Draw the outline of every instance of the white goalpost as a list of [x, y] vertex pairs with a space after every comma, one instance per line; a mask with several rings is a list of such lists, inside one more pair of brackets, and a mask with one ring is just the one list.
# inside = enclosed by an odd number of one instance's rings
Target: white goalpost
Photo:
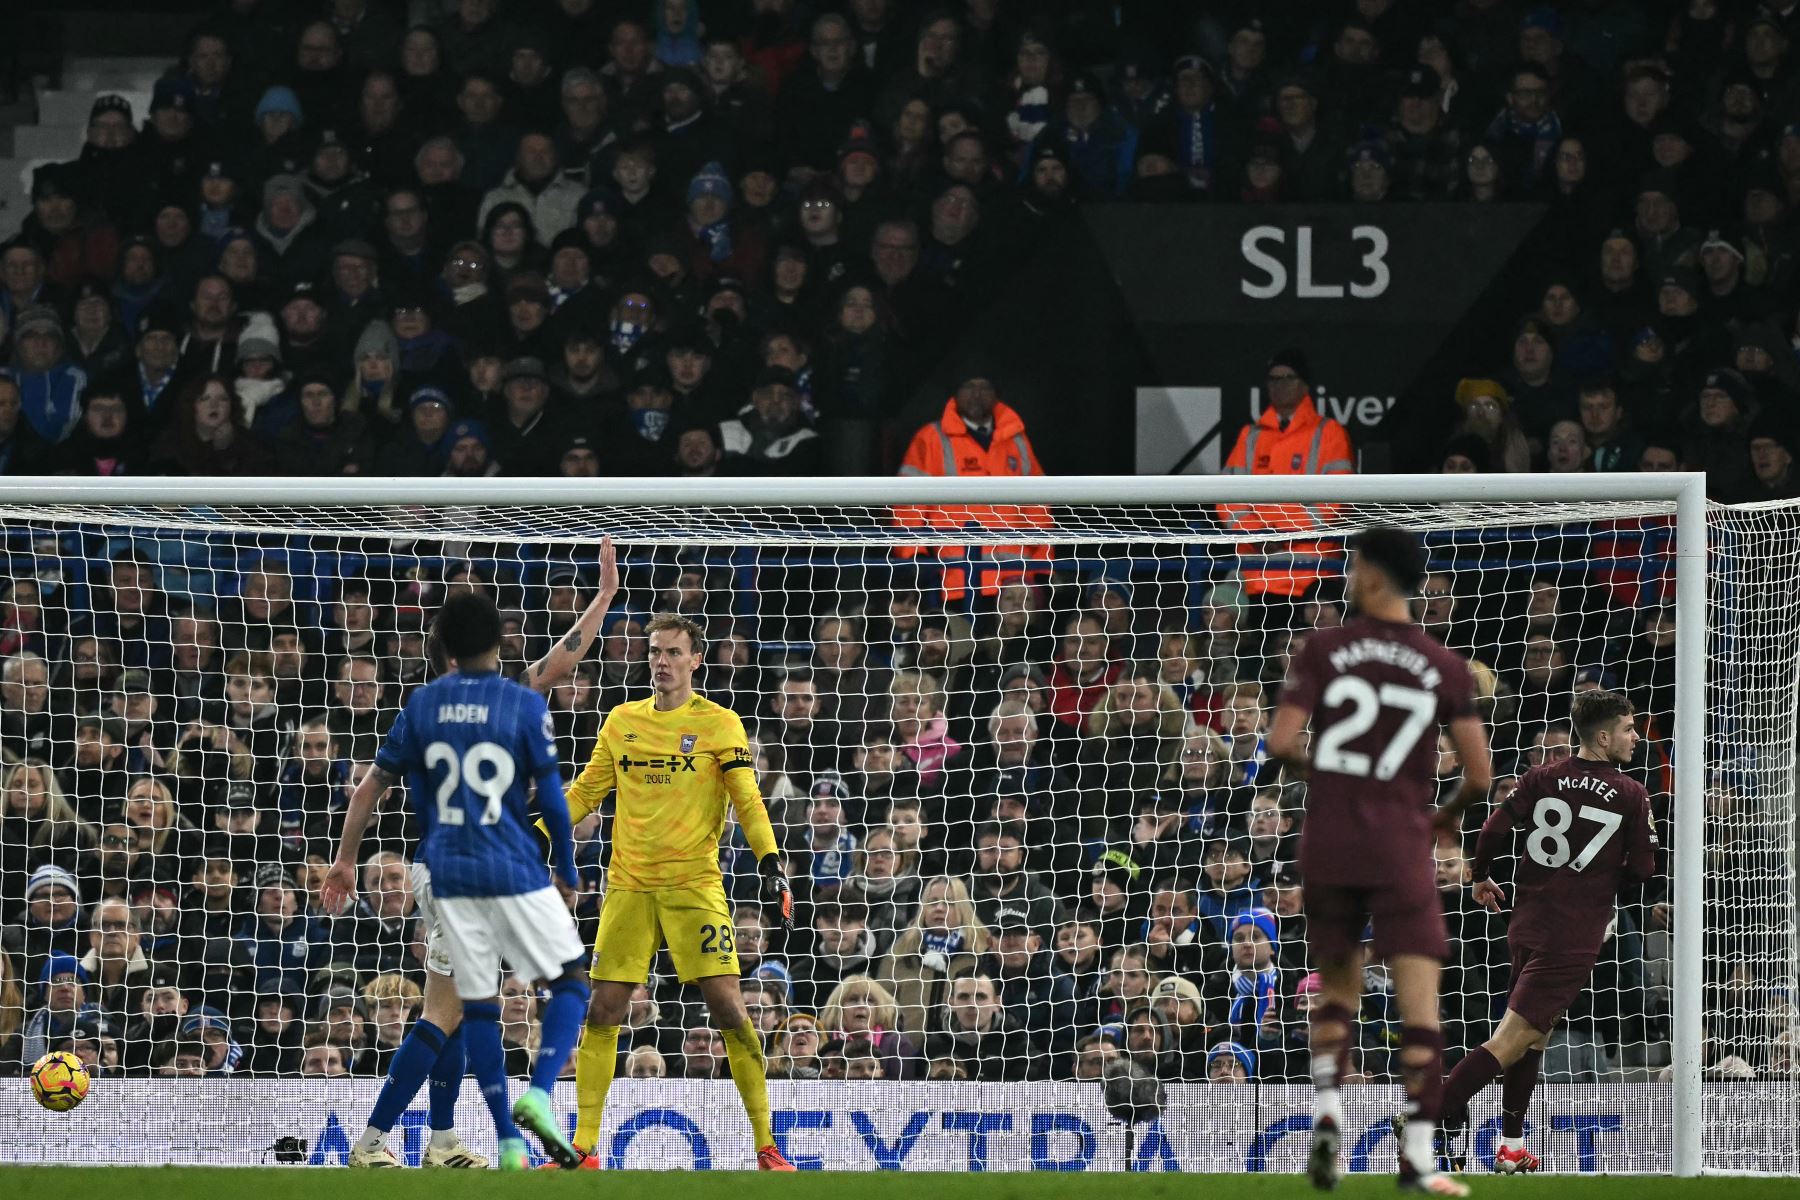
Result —
[[[1708, 506], [1699, 474], [1473, 476], [898, 478], [724, 480], [0, 479], [0, 918], [28, 1047], [76, 1042], [102, 1064], [86, 1104], [64, 1116], [37, 1111], [22, 1080], [0, 1089], [5, 1161], [68, 1162], [100, 1119], [138, 1130], [129, 1161], [252, 1163], [277, 1136], [307, 1138], [309, 1162], [338, 1162], [417, 1003], [410, 893], [382, 867], [411, 853], [398, 790], [377, 818], [355, 919], [313, 910], [314, 859], [407, 692], [430, 675], [423, 631], [449, 589], [488, 588], [510, 620], [502, 660], [514, 672], [558, 640], [593, 593], [601, 538], [618, 545], [625, 589], [573, 676], [550, 696], [567, 779], [585, 762], [605, 706], [644, 694], [638, 640], [647, 615], [673, 607], [701, 619], [710, 640], [699, 690], [742, 714], [800, 901], [791, 936], [759, 917], [730, 825], [722, 854], [748, 1001], [768, 1045], [777, 1133], [796, 1162], [830, 1168], [1299, 1170], [1310, 1089], [1296, 1063], [1309, 1002], [1301, 880], [1290, 864], [1305, 791], [1264, 771], [1261, 743], [1287, 657], [1308, 632], [1342, 620], [1342, 541], [1377, 522], [1419, 532], [1432, 566], [1420, 619], [1477, 667], [1500, 779], [1565, 747], [1568, 696], [1590, 685], [1627, 691], [1651, 725], [1640, 764], [1669, 848], [1666, 878], [1622, 902], [1592, 989], [1554, 1036], [1527, 1134], [1551, 1171], [1800, 1174], [1794, 771], [1800, 644], [1800, 505]], [[661, 963], [634, 1008], [600, 1142], [613, 1166], [742, 1166], [743, 1116], [698, 1009]], [[1438, 877], [1455, 948], [1445, 976], [1446, 1032], [1454, 1055], [1482, 1041], [1505, 994], [1504, 928], [1461, 900], [1478, 811], [1462, 846], [1440, 846]], [[1351, 1169], [1392, 1169], [1385, 1119], [1398, 1105], [1383, 971], [1372, 961], [1348, 1103], [1358, 1134]], [[1107, 1112], [1099, 1079], [1125, 1061], [1164, 1081], [1168, 1104], [1129, 1141]], [[58, 1016], [36, 974], [81, 931], [82, 1008]], [[587, 937], [604, 887], [607, 824], [599, 815], [580, 829]], [[244, 1127], [227, 1137], [183, 1115], [210, 1088], [228, 1096]], [[528, 1064], [536, 1032], [529, 980], [506, 1013], [510, 1052]], [[1473, 1107], [1471, 1170], [1497, 1138], [1498, 1087]], [[65, 936], [33, 902], [59, 886], [79, 905]], [[473, 1087], [458, 1112], [477, 1144], [488, 1130]]]

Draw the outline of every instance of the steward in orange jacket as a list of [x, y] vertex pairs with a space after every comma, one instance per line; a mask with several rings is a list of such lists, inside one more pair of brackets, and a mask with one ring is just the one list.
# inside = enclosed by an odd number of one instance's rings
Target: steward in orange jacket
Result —
[[[959, 385], [939, 419], [922, 426], [913, 437], [898, 473], [902, 475], [957, 476], [1038, 476], [1044, 474], [1017, 413], [999, 400], [997, 390], [987, 372], [972, 372]], [[1047, 508], [1035, 505], [952, 505], [897, 507], [896, 523], [964, 529], [971, 524], [990, 529], [1048, 529], [1051, 523]], [[1029, 566], [995, 564], [978, 569], [976, 586], [983, 595], [995, 595], [1001, 584], [1046, 571], [1052, 552], [1047, 544], [1008, 544], [985, 547], [985, 557], [996, 560], [1037, 560], [1043, 565], [1035, 571]], [[945, 563], [943, 585], [945, 600], [963, 599], [969, 582], [967, 569], [960, 563], [969, 555], [966, 546], [938, 547], [937, 556]], [[904, 557], [916, 556], [926, 547], [907, 547], [897, 552]]]
[[[1354, 473], [1354, 451], [1348, 433], [1338, 421], [1320, 415], [1309, 394], [1309, 370], [1303, 353], [1292, 349], [1279, 352], [1270, 362], [1267, 378], [1269, 403], [1256, 422], [1244, 427], [1223, 469], [1227, 475], [1297, 475]], [[1286, 540], [1264, 544], [1245, 543], [1237, 547], [1247, 593], [1296, 598], [1303, 595], [1326, 574], [1325, 565], [1337, 559], [1335, 542]], [[1229, 527], [1249, 534], [1258, 531], [1292, 533], [1322, 526], [1336, 516], [1340, 506], [1330, 504], [1220, 504], [1219, 517]]]

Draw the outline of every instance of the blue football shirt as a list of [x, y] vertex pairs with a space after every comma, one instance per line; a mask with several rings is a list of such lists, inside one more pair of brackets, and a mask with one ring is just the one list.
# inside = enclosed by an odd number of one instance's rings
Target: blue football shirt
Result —
[[447, 897], [501, 896], [533, 892], [551, 884], [533, 826], [531, 784], [537, 783], [541, 803], [564, 806], [552, 721], [542, 696], [494, 672], [457, 673], [423, 686], [412, 694], [376, 757], [376, 766], [407, 779], [410, 802], [424, 831], [417, 857], [429, 867], [434, 894]]

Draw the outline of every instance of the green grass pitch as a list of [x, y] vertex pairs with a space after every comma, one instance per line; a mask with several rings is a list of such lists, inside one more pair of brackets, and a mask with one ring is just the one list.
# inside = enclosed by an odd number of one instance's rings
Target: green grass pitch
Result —
[[[509, 1200], [514, 1196], [667, 1197], [691, 1200], [840, 1200], [848, 1188], [861, 1200], [1088, 1200], [1098, 1197], [1149, 1200], [1305, 1197], [1314, 1194], [1300, 1175], [1218, 1175], [999, 1173], [980, 1175], [929, 1173], [826, 1173], [774, 1176], [730, 1172], [676, 1173], [631, 1172], [566, 1174], [537, 1171], [511, 1177], [494, 1172], [426, 1172], [416, 1169], [348, 1175], [345, 1168], [299, 1169], [0, 1167], [0, 1196], [21, 1197], [63, 1194], [72, 1183], [88, 1195], [148, 1200], [183, 1200], [211, 1196], [252, 1196], [259, 1200], [414, 1200]], [[1623, 1176], [1509, 1178], [1470, 1175], [1476, 1196], [1523, 1200], [1682, 1200], [1729, 1195], [1732, 1200], [1791, 1200], [1800, 1190], [1795, 1179], [1704, 1178], [1692, 1180]], [[1395, 1195], [1391, 1176], [1348, 1178], [1337, 1195], [1357, 1198]]]

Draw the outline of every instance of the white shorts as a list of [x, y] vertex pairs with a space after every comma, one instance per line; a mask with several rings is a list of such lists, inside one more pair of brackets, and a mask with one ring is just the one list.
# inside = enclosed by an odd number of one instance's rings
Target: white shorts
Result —
[[502, 960], [516, 973], [529, 980], [558, 978], [569, 963], [584, 959], [585, 952], [572, 917], [558, 891], [550, 886], [525, 894], [484, 897], [437, 897], [438, 927], [443, 932], [459, 997], [468, 1002], [497, 996]]
[[449, 951], [445, 942], [440, 913], [431, 886], [429, 868], [422, 862], [413, 862], [410, 867], [411, 884], [418, 917], [423, 926], [425, 949], [425, 964], [428, 972], [450, 978], [453, 973]]

